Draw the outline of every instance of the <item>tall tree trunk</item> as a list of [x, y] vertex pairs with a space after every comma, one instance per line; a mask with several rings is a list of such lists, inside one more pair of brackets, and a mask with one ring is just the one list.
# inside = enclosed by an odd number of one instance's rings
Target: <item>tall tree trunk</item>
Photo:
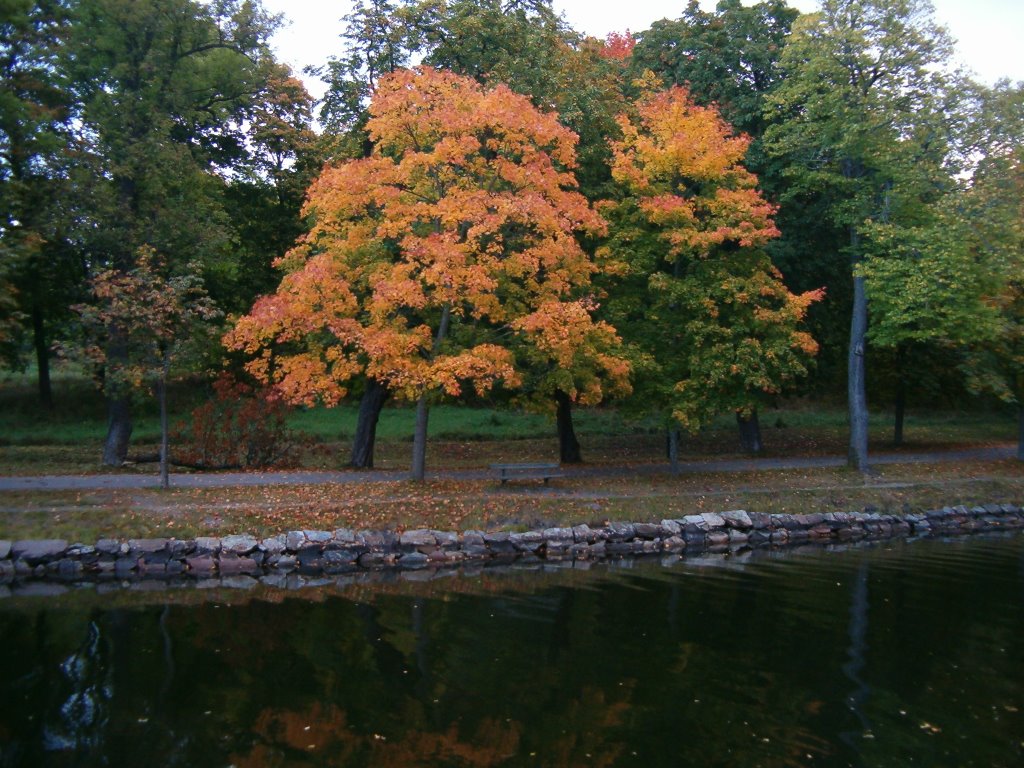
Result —
[[425, 478], [425, 461], [426, 443], [428, 431], [429, 410], [426, 393], [423, 393], [417, 402], [413, 450], [412, 468], [411, 473], [414, 480], [422, 482]]
[[357, 425], [350, 456], [349, 467], [369, 469], [374, 467], [374, 453], [376, 430], [380, 414], [384, 405], [390, 394], [387, 386], [372, 378], [368, 378], [366, 388], [360, 401]]
[[50, 352], [46, 336], [44, 318], [42, 310], [37, 301], [32, 308], [33, 339], [36, 357], [38, 377], [38, 390], [41, 405], [47, 410], [51, 410], [53, 406], [52, 389], [50, 373]]
[[751, 413], [749, 417], [744, 418], [741, 412], [736, 411], [736, 418], [739, 430], [741, 446], [743, 451], [750, 454], [760, 454], [763, 447], [759, 422], [758, 413], [755, 408]]
[[133, 427], [131, 409], [130, 394], [123, 382], [110, 380], [109, 369], [111, 365], [116, 367], [123, 366], [128, 358], [127, 345], [124, 335], [117, 327], [110, 327], [107, 351], [108, 368], [105, 372], [104, 390], [106, 394], [108, 415], [108, 429], [103, 448], [103, 464], [109, 466], [122, 466], [126, 459]]
[[560, 455], [560, 461], [567, 464], [582, 463], [581, 449], [575, 434], [572, 418], [571, 399], [567, 393], [557, 389], [555, 395], [557, 406], [557, 426]]
[[1024, 461], [1024, 403], [1021, 403], [1018, 407], [1018, 441], [1017, 456], [1018, 460]]
[[906, 383], [905, 368], [906, 348], [902, 345], [897, 349], [896, 364], [896, 389], [894, 407], [894, 422], [893, 445], [899, 447], [903, 445], [906, 402]]
[[116, 397], [109, 395], [107, 399], [108, 421], [108, 429], [103, 448], [103, 464], [109, 466], [120, 466], [126, 461], [131, 434], [133, 429], [130, 400], [127, 396]]
[[[425, 456], [428, 430], [429, 410], [426, 387], [417, 402], [416, 420], [413, 445], [412, 474], [412, 479], [421, 482], [425, 479]], [[446, 305], [442, 311], [441, 317], [431, 353], [431, 360], [437, 355], [448, 332], [451, 316], [451, 307]]]
[[165, 357], [162, 367], [161, 376], [157, 384], [160, 416], [161, 439], [159, 456], [160, 484], [163, 489], [169, 489], [169, 439], [167, 405], [167, 380], [169, 364], [169, 359]]
[[[862, 472], [868, 470], [868, 411], [866, 393], [866, 335], [868, 323], [868, 311], [864, 277], [854, 276], [854, 293], [848, 354], [848, 397], [850, 436], [848, 462], [851, 467]], [[858, 236], [854, 232], [850, 237], [855, 250], [858, 243]], [[855, 268], [859, 260], [855, 256], [853, 265]]]
[[680, 432], [679, 428], [669, 428], [666, 435], [667, 449], [667, 457], [669, 461], [671, 470], [676, 475], [679, 471], [679, 454]]

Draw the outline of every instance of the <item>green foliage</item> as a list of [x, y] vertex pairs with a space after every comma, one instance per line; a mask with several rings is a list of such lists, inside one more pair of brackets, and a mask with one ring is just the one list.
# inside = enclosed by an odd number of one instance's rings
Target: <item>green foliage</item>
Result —
[[640, 35], [629, 67], [635, 75], [649, 69], [669, 85], [686, 85], [697, 105], [717, 107], [726, 121], [737, 129], [757, 137], [763, 132], [763, 98], [782, 78], [779, 60], [794, 21], [800, 13], [781, 0], [768, 0], [747, 6], [736, 0], [720, 0], [714, 11], [704, 11], [696, 0], [690, 1], [679, 19], [657, 21]]
[[608, 206], [611, 235], [603, 251], [607, 261], [624, 265], [622, 281], [609, 287], [608, 316], [639, 356], [637, 388], [646, 409], [670, 413], [673, 421], [694, 433], [723, 410], [749, 416], [763, 396], [778, 393], [784, 384], [806, 373], [807, 360], [817, 351], [816, 342], [799, 327], [809, 305], [820, 299], [820, 293], [790, 294], [762, 247], [778, 234], [771, 217], [773, 210], [756, 190], [756, 179], [741, 163], [748, 141], [734, 136], [714, 109], [693, 105], [686, 91], [678, 87], [639, 102], [635, 119], [621, 118], [623, 141], [613, 143], [613, 176], [620, 185], [620, 202]]

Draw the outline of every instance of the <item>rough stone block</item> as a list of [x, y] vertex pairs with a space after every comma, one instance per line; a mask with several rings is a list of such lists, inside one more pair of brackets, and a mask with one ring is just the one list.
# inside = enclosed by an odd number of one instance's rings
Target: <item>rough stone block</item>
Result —
[[121, 544], [118, 540], [110, 539], [100, 539], [95, 545], [98, 552], [113, 556], [119, 555]]
[[21, 559], [33, 566], [39, 564], [61, 558], [68, 546], [67, 540], [47, 539], [45, 540], [24, 540], [12, 542], [11, 554], [14, 559]]
[[635, 538], [650, 540], [663, 538], [664, 532], [660, 525], [647, 523], [638, 523], [634, 525]]
[[147, 554], [152, 554], [166, 551], [168, 539], [164, 538], [155, 538], [153, 539], [130, 539], [128, 542], [128, 555], [134, 557], [140, 557]]
[[682, 532], [682, 527], [678, 521], [669, 519], [664, 519], [660, 524], [662, 528], [669, 537], [674, 536], [680, 536]]
[[630, 541], [635, 537], [636, 533], [635, 527], [629, 523], [613, 522], [606, 527], [609, 542], [625, 542]]
[[724, 528], [726, 525], [725, 519], [720, 515], [716, 513], [702, 513], [700, 516], [709, 530]]
[[405, 531], [400, 535], [399, 542], [403, 550], [409, 551], [423, 547], [429, 547], [434, 548], [437, 544], [437, 540], [431, 531], [424, 529], [414, 529], [416, 530]]
[[246, 555], [256, 550], [259, 543], [255, 537], [249, 534], [240, 534], [227, 536], [221, 539], [221, 544], [222, 552], [228, 552], [239, 556]]
[[747, 512], [743, 510], [734, 510], [720, 513], [720, 515], [729, 528], [744, 530], [749, 529], [753, 527], [753, 522]]
[[0, 540], [0, 560], [7, 559], [10, 555], [12, 548], [12, 542], [8, 540]]
[[193, 541], [186, 540], [170, 539], [167, 545], [167, 550], [171, 558], [180, 560], [195, 550], [195, 545]]
[[570, 542], [574, 540], [573, 528], [559, 527], [545, 529], [542, 534], [543, 538], [548, 542], [563, 541]]
[[433, 534], [438, 546], [447, 549], [457, 547], [459, 539], [457, 534], [455, 532], [445, 531], [431, 530], [432, 535]]
[[219, 538], [215, 537], [197, 537], [195, 540], [195, 553], [197, 556], [214, 555], [220, 552], [221, 546], [221, 542]]

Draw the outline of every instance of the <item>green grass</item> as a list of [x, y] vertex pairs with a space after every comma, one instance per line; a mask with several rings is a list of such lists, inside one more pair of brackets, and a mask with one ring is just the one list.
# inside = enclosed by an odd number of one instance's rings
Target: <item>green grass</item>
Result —
[[[51, 412], [39, 408], [33, 380], [23, 375], [0, 378], [0, 474], [78, 473], [104, 471], [99, 462], [106, 426], [104, 401], [92, 382], [77, 374], [54, 376], [55, 406]], [[490, 462], [557, 458], [554, 415], [445, 404], [431, 408], [428, 465], [433, 469], [485, 466]], [[846, 415], [844, 408], [797, 401], [760, 414], [766, 456], [845, 454], [847, 438]], [[665, 455], [664, 431], [655, 420], [631, 420], [614, 408], [577, 409], [574, 414], [575, 426], [587, 463], [663, 462]], [[905, 451], [945, 450], [1012, 442], [1015, 438], [1015, 421], [1010, 411], [921, 411], [908, 413], [905, 432]], [[345, 403], [336, 408], [297, 408], [289, 418], [291, 428], [307, 436], [311, 446], [302, 459], [302, 466], [331, 469], [344, 468], [357, 417], [357, 403]], [[392, 403], [384, 409], [378, 426], [377, 465], [384, 468], [407, 468], [415, 412], [411, 406]], [[735, 419], [725, 415], [697, 435], [682, 436], [681, 459], [739, 455]], [[131, 455], [154, 454], [160, 433], [154, 403], [151, 397], [137, 404]], [[204, 385], [180, 384], [170, 392], [171, 424], [186, 420], [191, 409], [207, 397]], [[876, 410], [871, 419], [871, 451], [891, 450], [891, 415]], [[135, 471], [156, 471], [150, 464]]]

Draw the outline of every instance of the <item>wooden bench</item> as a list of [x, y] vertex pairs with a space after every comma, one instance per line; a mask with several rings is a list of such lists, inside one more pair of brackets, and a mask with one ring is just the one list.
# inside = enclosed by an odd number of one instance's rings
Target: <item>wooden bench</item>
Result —
[[496, 471], [503, 486], [508, 480], [523, 479], [543, 479], [546, 485], [551, 478], [563, 477], [563, 473], [560, 470], [560, 465], [556, 463], [539, 463], [499, 463], [491, 465], [491, 469]]

